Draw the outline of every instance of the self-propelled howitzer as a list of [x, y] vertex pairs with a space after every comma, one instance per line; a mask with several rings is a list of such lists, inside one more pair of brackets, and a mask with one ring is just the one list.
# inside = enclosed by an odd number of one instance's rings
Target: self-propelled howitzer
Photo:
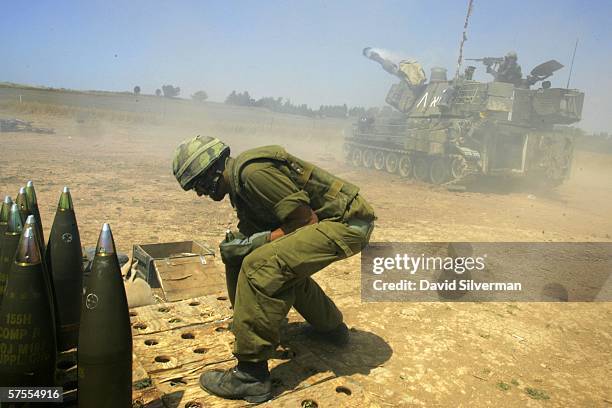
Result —
[[[445, 68], [432, 68], [428, 83], [420, 65], [413, 61], [403, 61], [398, 64], [386, 60], [370, 49], [365, 49], [363, 55], [380, 63], [384, 69], [401, 79], [388, 92], [386, 100], [396, 111], [361, 118], [345, 141], [346, 158], [351, 164], [385, 171], [437, 184], [455, 182], [476, 176], [510, 175], [541, 179], [551, 186], [558, 185], [569, 177], [574, 149], [574, 130], [567, 126], [581, 120], [584, 93], [575, 89], [553, 88], [550, 81], [541, 81], [563, 66], [554, 60], [540, 64], [518, 85], [497, 81], [485, 82], [473, 80], [474, 67], [468, 67], [465, 74], [448, 81]], [[531, 89], [539, 81], [540, 87]]]

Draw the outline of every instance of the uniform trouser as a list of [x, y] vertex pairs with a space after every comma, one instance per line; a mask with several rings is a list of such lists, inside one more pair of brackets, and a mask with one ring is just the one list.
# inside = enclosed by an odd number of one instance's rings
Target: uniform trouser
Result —
[[[373, 224], [349, 225], [341, 222], [323, 221], [316, 224], [305, 226], [292, 233], [264, 245], [245, 257], [238, 275], [234, 303], [234, 315], [232, 330], [235, 336], [234, 353], [238, 360], [254, 362], [268, 360], [279, 342], [279, 327], [292, 306], [317, 330], [324, 331], [335, 329], [343, 320], [342, 314], [333, 302], [310, 276], [333, 262], [358, 253], [367, 243]], [[232, 299], [231, 279], [228, 275], [228, 291]]]

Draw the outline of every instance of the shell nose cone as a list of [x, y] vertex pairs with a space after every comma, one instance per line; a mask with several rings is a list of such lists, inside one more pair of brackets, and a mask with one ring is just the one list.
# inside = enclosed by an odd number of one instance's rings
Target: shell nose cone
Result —
[[113, 237], [111, 229], [109, 224], [105, 223], [102, 227], [99, 237], [96, 249], [96, 254], [103, 255], [115, 254], [115, 246]]
[[26, 196], [28, 201], [28, 205], [33, 206], [37, 205], [37, 199], [35, 190], [33, 182], [31, 180], [27, 182], [25, 189]]
[[11, 197], [7, 195], [8, 196], [5, 196], [4, 200], [0, 208], [0, 223], [8, 223], [9, 216], [11, 207], [13, 203]]
[[26, 228], [35, 224], [36, 222], [34, 215], [29, 215], [26, 220], [25, 227], [26, 225]]
[[69, 188], [65, 186], [62, 191], [58, 205], [58, 209], [61, 210], [73, 210], [73, 202]]
[[29, 225], [25, 230], [20, 239], [16, 254], [15, 255], [15, 262], [19, 263], [34, 264], [32, 265], [39, 264], [41, 261], [40, 250], [39, 250], [35, 233], [35, 229]]
[[21, 233], [23, 229], [23, 226], [20, 213], [19, 207], [15, 202], [11, 207], [9, 215], [7, 232], [12, 233]]
[[27, 196], [25, 187], [21, 187], [15, 201], [19, 206], [22, 211], [27, 211], [28, 207]]

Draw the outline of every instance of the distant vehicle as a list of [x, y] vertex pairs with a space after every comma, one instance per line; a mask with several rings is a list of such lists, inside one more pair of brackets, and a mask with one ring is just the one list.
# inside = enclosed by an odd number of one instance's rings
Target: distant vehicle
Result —
[[[554, 60], [538, 65], [518, 86], [503, 82], [480, 82], [471, 79], [476, 67], [468, 67], [463, 75], [448, 81], [445, 68], [432, 68], [429, 83], [420, 65], [413, 61], [402, 61], [398, 64], [386, 59], [370, 48], [363, 50], [364, 56], [380, 63], [385, 70], [401, 80], [388, 91], [386, 102], [398, 111], [369, 117], [363, 117], [355, 124], [353, 133], [345, 138], [344, 148], [347, 161], [351, 164], [393, 173], [436, 184], [455, 183], [480, 176], [507, 175], [541, 179], [549, 186], [559, 185], [570, 176], [574, 147], [574, 130], [568, 126], [581, 120], [584, 93], [576, 89], [552, 88], [550, 81], [542, 81], [564, 66]], [[499, 58], [482, 58], [485, 64], [495, 63]], [[538, 82], [542, 84], [538, 89], [529, 89]]]
[[50, 128], [46, 128], [34, 127], [31, 122], [21, 120], [17, 119], [0, 119], [0, 132], [29, 132], [47, 134], [53, 134], [54, 130]]

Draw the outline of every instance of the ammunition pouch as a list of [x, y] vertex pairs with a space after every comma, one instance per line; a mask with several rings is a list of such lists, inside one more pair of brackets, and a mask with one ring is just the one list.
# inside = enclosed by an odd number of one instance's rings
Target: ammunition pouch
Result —
[[349, 228], [357, 230], [365, 238], [362, 245], [362, 249], [368, 244], [371, 236], [371, 234], [374, 228], [374, 221], [366, 221], [358, 219], [353, 219], [346, 222]]
[[270, 241], [270, 231], [264, 231], [252, 235], [246, 238], [236, 238], [230, 241], [224, 240], [220, 245], [220, 252], [223, 263], [229, 266], [239, 266], [245, 257], [254, 250]]

